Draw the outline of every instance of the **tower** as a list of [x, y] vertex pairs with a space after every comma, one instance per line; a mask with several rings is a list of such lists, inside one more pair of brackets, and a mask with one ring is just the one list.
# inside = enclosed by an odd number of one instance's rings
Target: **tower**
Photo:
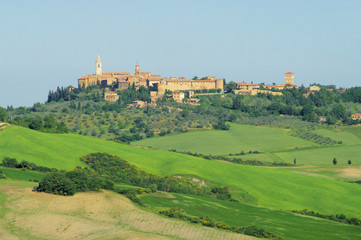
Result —
[[285, 73], [285, 83], [286, 85], [290, 85], [293, 86], [294, 84], [294, 73], [290, 72], [286, 72], [288, 73]]
[[216, 79], [215, 82], [216, 80], [215, 84], [215, 88], [217, 89], [221, 89], [222, 94], [223, 92], [223, 79]]
[[102, 63], [100, 59], [100, 58], [99, 54], [96, 61], [96, 75], [102, 75]]
[[135, 73], [135, 75], [139, 75], [140, 73], [140, 68], [139, 64], [136, 64]]

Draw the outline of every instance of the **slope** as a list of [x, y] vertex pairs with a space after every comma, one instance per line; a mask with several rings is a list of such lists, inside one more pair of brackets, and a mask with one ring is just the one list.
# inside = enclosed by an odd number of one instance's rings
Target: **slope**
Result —
[[275, 169], [259, 167], [254, 167], [207, 160], [177, 153], [144, 149], [88, 137], [68, 134], [62, 135], [46, 134], [19, 127], [11, 126], [0, 133], [0, 157], [9, 156], [34, 162], [39, 165], [69, 169], [80, 164], [79, 157], [85, 154], [93, 152], [108, 152], [116, 155], [136, 165], [144, 170], [160, 175], [172, 174], [177, 175], [192, 175], [213, 183], [231, 186], [236, 198], [242, 201], [251, 203], [264, 207], [289, 210], [306, 208], [328, 214], [343, 213], [350, 216], [361, 217], [361, 212], [359, 205], [361, 198], [361, 186], [344, 182], [323, 178], [313, 177]]
[[29, 183], [9, 181], [2, 181], [0, 185], [0, 204], [2, 213], [2, 217], [0, 223], [0, 239], [7, 239], [127, 239], [165, 239], [228, 239], [241, 240], [256, 239], [256, 238], [239, 234], [227, 232], [189, 224], [185, 222], [174, 220], [144, 211], [136, 207], [127, 199], [117, 194], [108, 191], [100, 192], [80, 193], [70, 197], [58, 196], [50, 194], [32, 192]]
[[283, 129], [275, 128], [258, 127], [249, 125], [244, 125], [232, 124], [230, 130], [226, 131], [214, 130], [200, 130], [176, 135], [145, 139], [132, 143], [132, 145], [141, 146], [148, 146], [158, 148], [164, 150], [168, 150], [175, 149], [179, 151], [189, 151], [195, 153], [223, 155], [234, 153], [247, 152], [256, 150], [260, 152], [287, 150], [298, 148], [313, 147], [318, 145], [293, 136], [288, 135], [288, 131]]

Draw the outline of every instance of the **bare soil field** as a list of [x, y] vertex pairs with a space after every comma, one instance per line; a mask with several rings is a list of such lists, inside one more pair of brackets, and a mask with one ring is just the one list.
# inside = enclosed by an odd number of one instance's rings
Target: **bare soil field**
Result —
[[338, 176], [340, 177], [354, 179], [361, 179], [361, 167], [346, 167], [342, 169], [340, 169]]
[[3, 216], [0, 222], [0, 239], [133, 239], [210, 239], [256, 239], [256, 238], [239, 234], [214, 229], [190, 224], [186, 222], [171, 219], [141, 210], [128, 200], [120, 195], [108, 191], [87, 193], [80, 193], [70, 197], [58, 196], [51, 194], [32, 192], [32, 188], [15, 186], [11, 184], [1, 185], [0, 190], [4, 196], [5, 200], [2, 204], [2, 208]]
[[0, 130], [4, 129], [10, 124], [0, 122]]

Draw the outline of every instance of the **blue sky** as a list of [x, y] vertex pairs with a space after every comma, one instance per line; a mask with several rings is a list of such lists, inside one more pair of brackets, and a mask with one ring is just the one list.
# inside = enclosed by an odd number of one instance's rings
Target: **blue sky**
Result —
[[219, 78], [237, 82], [244, 81], [248, 82], [283, 83], [285, 72], [291, 71], [295, 73], [295, 84], [307, 86], [312, 83], [333, 84], [342, 87], [361, 86], [361, 0], [319, 1], [296, 0], [218, 1], [106, 1], [35, 1], [1, 1], [0, 6], [0, 106], [31, 106], [36, 102], [44, 102], [50, 89], [54, 90], [58, 86], [77, 86], [77, 78], [95, 72], [95, 60], [99, 53], [103, 63], [103, 71], [120, 71], [133, 72], [137, 60], [141, 66], [141, 71], [147, 71], [167, 77], [173, 76], [186, 77], [213, 75]]

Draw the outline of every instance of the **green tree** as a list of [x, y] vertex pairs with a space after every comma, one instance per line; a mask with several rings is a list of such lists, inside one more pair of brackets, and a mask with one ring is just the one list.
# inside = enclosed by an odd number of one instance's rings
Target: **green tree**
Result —
[[337, 163], [337, 161], [335, 157], [333, 160], [333, 164], [336, 165]]
[[55, 172], [47, 174], [44, 178], [43, 178], [39, 184], [40, 185], [34, 189], [39, 192], [53, 193], [59, 195], [74, 195], [75, 191], [75, 186], [73, 182], [69, 179], [66, 177], [64, 173]]
[[233, 81], [229, 82], [228, 84], [226, 84], [224, 88], [226, 92], [231, 92], [235, 90], [236, 90], [237, 86], [238, 85], [234, 82]]
[[29, 122], [29, 127], [30, 129], [39, 130], [43, 129], [43, 119], [42, 119], [39, 117], [33, 117], [35, 118], [31, 118]]
[[348, 160], [348, 164], [351, 165], [352, 164], [351, 160]]
[[16, 159], [15, 158], [5, 157], [2, 161], [2, 166], [6, 167], [15, 168], [17, 167], [18, 163]]
[[46, 116], [44, 119], [44, 127], [50, 129], [54, 129], [56, 126], [56, 122], [55, 118], [50, 116]]
[[6, 121], [7, 119], [7, 112], [5, 108], [0, 107], [0, 121]]

